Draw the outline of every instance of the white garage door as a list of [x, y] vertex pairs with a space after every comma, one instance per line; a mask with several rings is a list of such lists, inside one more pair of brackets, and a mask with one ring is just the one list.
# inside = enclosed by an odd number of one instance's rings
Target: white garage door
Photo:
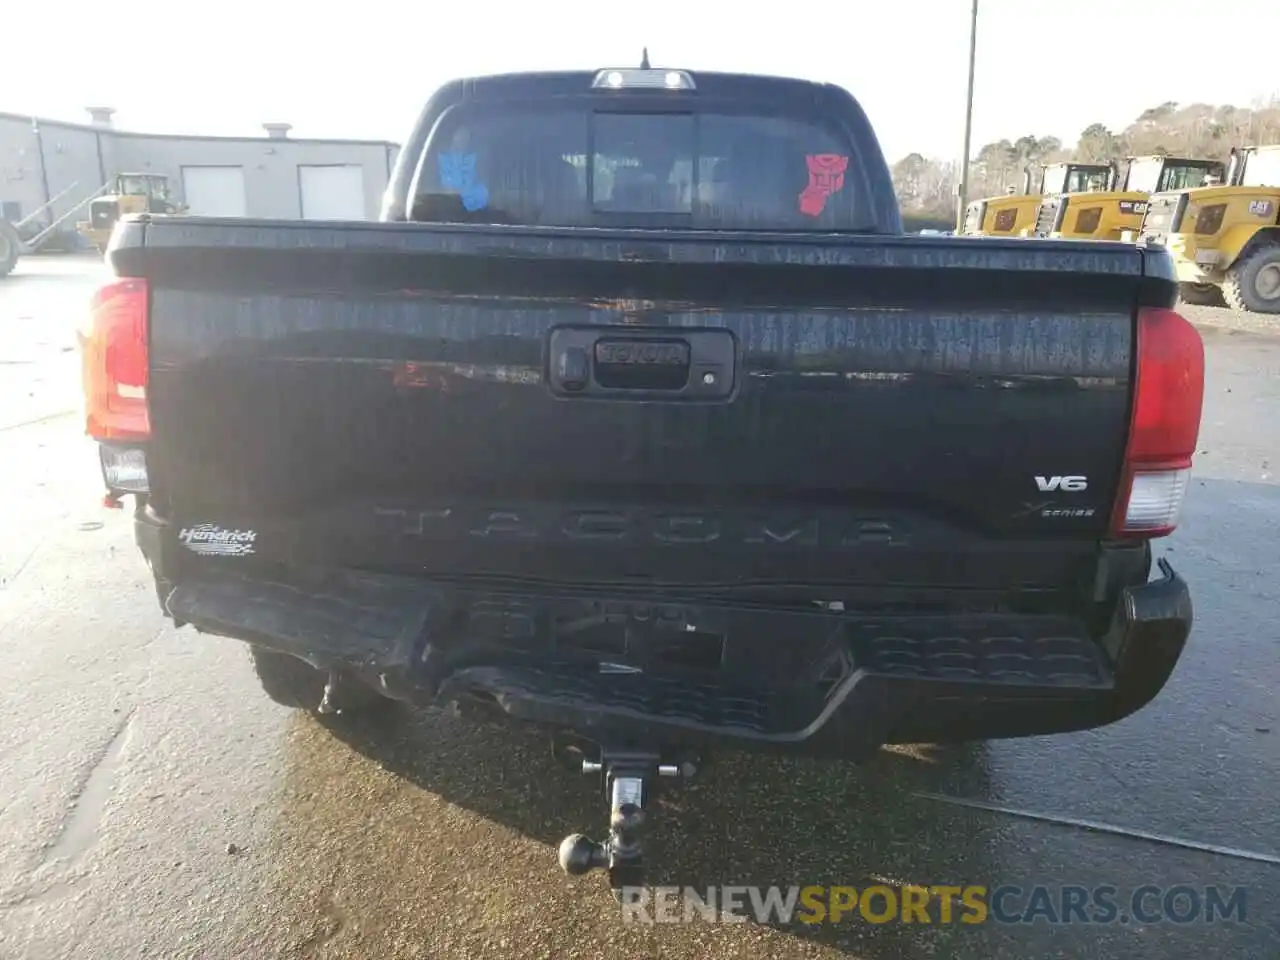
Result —
[[300, 165], [298, 169], [302, 218], [307, 219], [346, 220], [366, 220], [364, 169], [361, 165]]
[[247, 216], [244, 171], [242, 167], [217, 166], [183, 166], [182, 171], [184, 198], [191, 214], [196, 215], [222, 217], [242, 217]]

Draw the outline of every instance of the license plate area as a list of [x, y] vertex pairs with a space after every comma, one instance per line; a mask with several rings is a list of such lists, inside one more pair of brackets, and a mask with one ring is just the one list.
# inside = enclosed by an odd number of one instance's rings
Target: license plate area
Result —
[[554, 394], [567, 398], [595, 398], [679, 401], [724, 401], [731, 398], [736, 386], [737, 339], [727, 329], [659, 328], [582, 326], [562, 326], [551, 329], [548, 336], [546, 381]]

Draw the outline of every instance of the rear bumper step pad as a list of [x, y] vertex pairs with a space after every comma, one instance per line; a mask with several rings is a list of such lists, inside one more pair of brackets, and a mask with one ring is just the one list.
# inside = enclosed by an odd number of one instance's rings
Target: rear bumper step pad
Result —
[[1012, 615], [892, 616], [712, 604], [695, 605], [590, 594], [485, 592], [403, 578], [343, 572], [326, 573], [304, 586], [225, 575], [179, 583], [167, 597], [166, 610], [180, 623], [299, 656], [318, 667], [347, 669], [360, 674], [394, 697], [416, 703], [480, 702], [517, 720], [567, 727], [587, 736], [641, 738], [676, 743], [721, 739], [813, 753], [863, 758], [887, 742], [946, 741], [1053, 733], [1102, 725], [1132, 714], [1160, 691], [1182, 652], [1193, 618], [1187, 586], [1163, 560], [1161, 578], [1124, 592], [1107, 633], [1095, 639], [1070, 617]]

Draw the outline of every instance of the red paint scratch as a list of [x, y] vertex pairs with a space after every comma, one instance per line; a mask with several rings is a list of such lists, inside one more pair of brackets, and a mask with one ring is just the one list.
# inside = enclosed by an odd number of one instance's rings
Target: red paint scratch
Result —
[[447, 381], [434, 372], [433, 368], [426, 365], [411, 361], [396, 362], [392, 367], [392, 374], [393, 386], [397, 389], [433, 389], [444, 391], [448, 389]]

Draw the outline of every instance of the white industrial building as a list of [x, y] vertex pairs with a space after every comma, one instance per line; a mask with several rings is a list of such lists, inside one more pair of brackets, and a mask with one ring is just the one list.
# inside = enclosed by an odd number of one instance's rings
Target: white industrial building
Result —
[[394, 143], [373, 141], [297, 139], [289, 136], [289, 124], [266, 123], [264, 136], [243, 138], [148, 134], [115, 129], [110, 108], [89, 108], [91, 122], [81, 124], [0, 112], [0, 201], [5, 219], [17, 224], [53, 198], [52, 209], [22, 231], [27, 233], [80, 206], [80, 213], [69, 216], [59, 232], [74, 236], [75, 220], [87, 217], [83, 203], [119, 173], [150, 173], [167, 175], [172, 199], [189, 207], [191, 214], [293, 219], [369, 219], [375, 217], [398, 149]]

